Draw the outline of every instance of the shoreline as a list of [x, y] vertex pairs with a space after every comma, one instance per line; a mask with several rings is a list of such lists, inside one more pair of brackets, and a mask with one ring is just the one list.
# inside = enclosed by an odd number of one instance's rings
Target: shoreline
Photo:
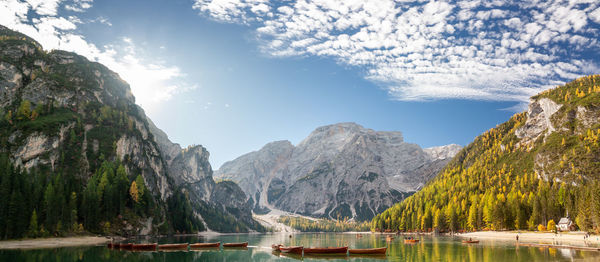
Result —
[[78, 237], [73, 237], [41, 238], [33, 239], [11, 240], [6, 240], [0, 241], [0, 250], [33, 249], [62, 248], [60, 247], [92, 246], [103, 245], [111, 241], [109, 237], [87, 236], [82, 236]]
[[534, 232], [526, 231], [522, 232], [512, 231], [477, 231], [474, 232], [455, 234], [455, 236], [463, 238], [470, 238], [489, 241], [506, 241], [518, 244], [531, 244], [544, 246], [546, 245], [551, 246], [578, 247], [587, 248], [592, 247], [596, 248], [600, 247], [600, 235], [591, 235], [587, 238], [584, 238], [586, 232], [560, 232], [556, 234], [549, 232]]

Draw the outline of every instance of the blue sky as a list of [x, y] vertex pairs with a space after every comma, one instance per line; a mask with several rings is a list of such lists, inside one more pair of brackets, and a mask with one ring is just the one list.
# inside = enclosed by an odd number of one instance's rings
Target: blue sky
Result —
[[287, 139], [296, 144], [318, 126], [351, 121], [376, 130], [395, 130], [403, 132], [407, 141], [426, 147], [454, 143], [465, 145], [482, 132], [506, 120], [517, 111], [523, 110], [530, 95], [582, 75], [598, 73], [600, 16], [600, 5], [595, 1], [564, 2], [560, 1], [522, 2], [466, 1], [434, 2], [355, 1], [183, 0], [158, 1], [26, 0], [1, 0], [0, 5], [0, 23], [34, 37], [47, 49], [63, 49], [77, 52], [114, 70], [130, 83], [137, 100], [157, 125], [174, 141], [183, 145], [198, 144], [206, 146], [211, 153], [211, 163], [216, 170], [223, 162], [259, 148], [270, 141]]

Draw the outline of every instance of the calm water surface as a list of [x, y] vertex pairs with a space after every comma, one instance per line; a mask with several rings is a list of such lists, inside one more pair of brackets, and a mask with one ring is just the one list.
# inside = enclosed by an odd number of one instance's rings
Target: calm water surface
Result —
[[[295, 260], [316, 261], [435, 261], [581, 261], [600, 261], [600, 252], [563, 249], [528, 247], [517, 247], [510, 242], [496, 241], [483, 241], [479, 244], [462, 244], [459, 238], [422, 236], [419, 244], [404, 244], [401, 237], [387, 243], [384, 236], [368, 234], [359, 239], [353, 234], [337, 234], [333, 233], [319, 234], [296, 234], [290, 239], [287, 234], [275, 234], [225, 235], [207, 237], [203, 236], [153, 239], [140, 239], [136, 241], [141, 243], [154, 242], [162, 243], [201, 242], [249, 242], [249, 247], [245, 249], [218, 249], [183, 252], [135, 252], [111, 250], [103, 246], [66, 248], [34, 250], [0, 250], [0, 261], [154, 261], [291, 261]], [[347, 246], [354, 248], [388, 247], [387, 256], [363, 257], [346, 256], [288, 257], [272, 252], [270, 246], [274, 243], [282, 243], [286, 245], [321, 246]]]

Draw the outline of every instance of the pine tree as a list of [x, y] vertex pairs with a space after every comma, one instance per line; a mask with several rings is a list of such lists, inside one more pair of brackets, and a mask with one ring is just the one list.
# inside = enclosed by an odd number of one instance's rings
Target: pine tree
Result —
[[31, 217], [29, 226], [28, 231], [28, 236], [34, 238], [38, 236], [38, 221], [37, 214], [36, 210], [33, 210]]
[[52, 231], [57, 223], [58, 222], [58, 218], [57, 209], [61, 207], [57, 206], [54, 206], [55, 193], [53, 184], [49, 183], [46, 188], [44, 195], [44, 205], [46, 217], [46, 228], [51, 230]]
[[70, 228], [70, 230], [75, 231], [76, 231], [78, 226], [77, 215], [77, 194], [74, 192], [72, 192], [69, 201], [69, 209], [68, 207], [69, 219], [68, 224]]
[[474, 204], [470, 206], [469, 210], [467, 223], [468, 227], [468, 229], [473, 230], [473, 231], [478, 229], [477, 226], [477, 209], [475, 205]]

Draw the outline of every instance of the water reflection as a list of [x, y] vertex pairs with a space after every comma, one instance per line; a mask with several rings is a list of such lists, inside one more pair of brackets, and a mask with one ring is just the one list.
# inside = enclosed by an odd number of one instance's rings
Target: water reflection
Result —
[[[479, 244], [463, 244], [459, 240], [448, 237], [440, 237], [420, 236], [420, 243], [410, 244], [404, 244], [401, 237], [387, 242], [385, 236], [365, 234], [360, 239], [351, 234], [329, 234], [294, 234], [291, 239], [287, 234], [264, 234], [176, 237], [156, 239], [148, 238], [143, 238], [132, 240], [139, 243], [157, 243], [236, 242], [249, 242], [248, 248], [199, 248], [188, 251], [158, 252], [134, 252], [109, 249], [103, 246], [49, 249], [39, 250], [0, 250], [0, 261], [290, 261], [295, 260], [318, 261], [466, 261], [566, 261], [579, 260], [600, 261], [600, 252], [563, 249], [516, 246], [509, 242], [493, 241], [483, 241]], [[286, 245], [301, 245], [307, 247], [318, 247], [348, 246], [354, 248], [388, 247], [387, 255], [337, 256], [321, 256], [317, 255], [303, 256], [272, 252], [271, 244], [280, 243]]]

